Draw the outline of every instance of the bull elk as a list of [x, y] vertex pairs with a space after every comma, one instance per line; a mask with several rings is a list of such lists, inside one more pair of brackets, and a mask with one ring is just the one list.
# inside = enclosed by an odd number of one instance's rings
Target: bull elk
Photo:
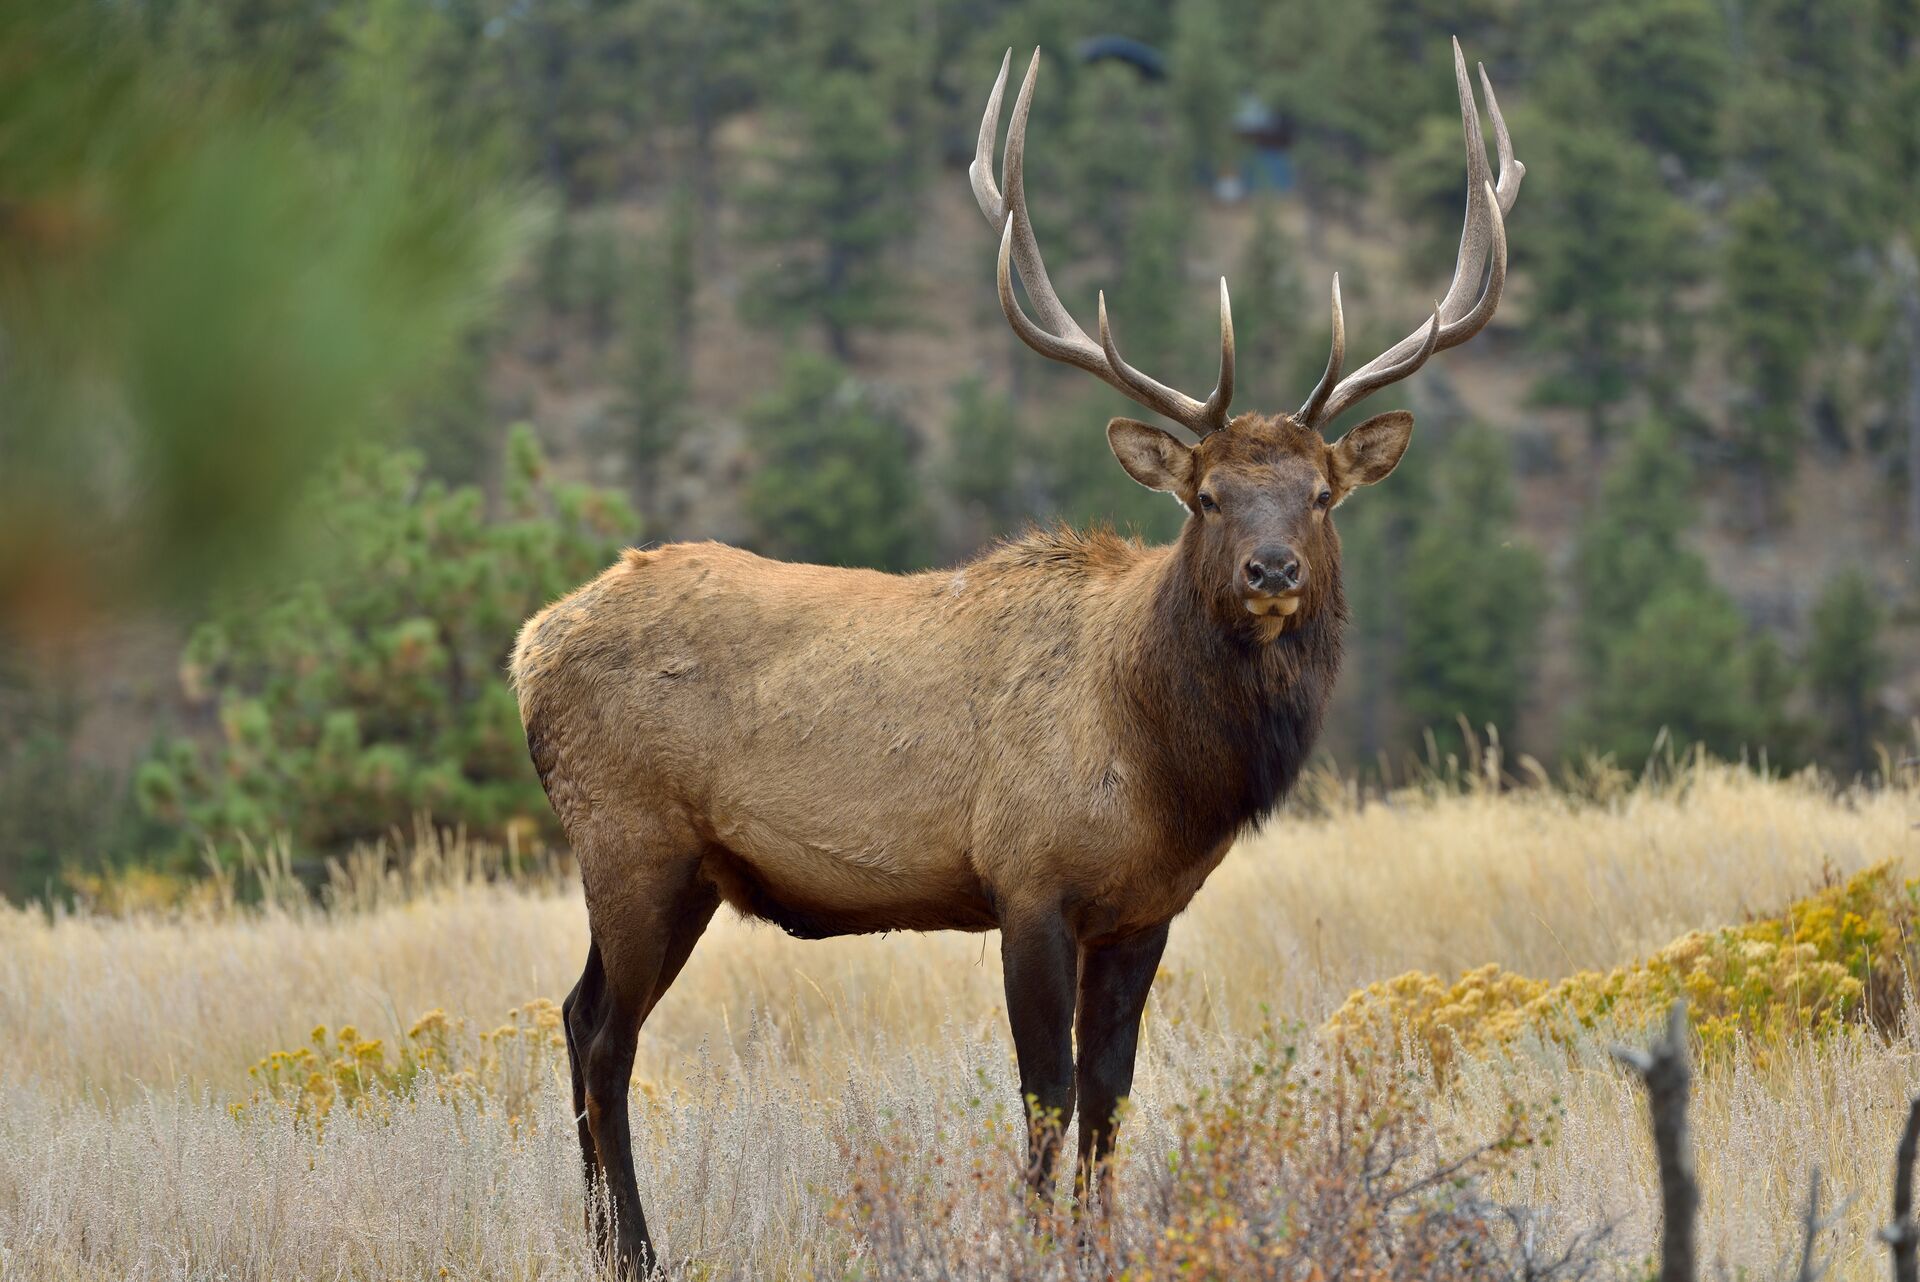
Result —
[[[1344, 376], [1344, 327], [1336, 275], [1326, 372], [1297, 413], [1228, 415], [1236, 366], [1228, 294], [1221, 281], [1219, 381], [1204, 402], [1167, 387], [1121, 359], [1101, 297], [1096, 342], [1067, 314], [1047, 276], [1028, 211], [1021, 170], [1038, 50], [1014, 105], [998, 187], [991, 165], [1010, 53], [989, 96], [969, 179], [998, 244], [998, 299], [1015, 333], [1039, 354], [1086, 371], [1191, 432], [1197, 444], [1125, 417], [1108, 423], [1108, 444], [1135, 481], [1176, 497], [1189, 513], [1175, 544], [1153, 548], [1105, 533], [1029, 532], [953, 570], [903, 575], [777, 562], [710, 542], [638, 550], [523, 625], [510, 666], [532, 759], [580, 865], [592, 936], [584, 971], [563, 1006], [579, 1140], [590, 1191], [601, 1186], [612, 1219], [588, 1212], [599, 1245], [622, 1268], [644, 1275], [655, 1259], [638, 1195], [628, 1121], [628, 1089], [640, 1026], [676, 978], [721, 901], [805, 939], [894, 930], [1001, 930], [1005, 989], [1021, 1089], [1032, 1125], [1029, 1177], [1043, 1191], [1077, 1099], [1081, 1188], [1096, 1195], [1133, 1070], [1141, 1014], [1170, 926], [1241, 833], [1264, 820], [1293, 784], [1321, 728], [1347, 621], [1333, 511], [1355, 488], [1384, 479], [1407, 449], [1413, 419], [1400, 410], [1372, 417], [1329, 445], [1321, 429], [1347, 408], [1481, 331], [1495, 312], [1507, 274], [1504, 222], [1524, 173], [1481, 68], [1499, 159], [1498, 185], [1489, 170], [1473, 90], [1456, 40], [1455, 69], [1467, 145], [1466, 219], [1451, 286], [1428, 320], [1384, 353]], [[1038, 320], [1023, 312], [1012, 286], [1016, 264]]]

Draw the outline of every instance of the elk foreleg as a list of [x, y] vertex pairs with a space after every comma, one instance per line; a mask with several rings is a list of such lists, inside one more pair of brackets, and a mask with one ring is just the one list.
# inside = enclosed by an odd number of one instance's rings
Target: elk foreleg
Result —
[[1051, 1195], [1053, 1165], [1074, 1106], [1072, 1030], [1075, 999], [1077, 947], [1063, 917], [1056, 910], [1003, 921], [1003, 968], [1009, 1015], [1029, 1131], [1028, 1181], [1035, 1194]]
[[1119, 1112], [1131, 1089], [1142, 1013], [1168, 937], [1167, 922], [1113, 944], [1085, 950], [1081, 958], [1077, 1019], [1077, 1088], [1080, 1105], [1077, 1187], [1084, 1205], [1092, 1196], [1111, 1207], [1111, 1173], [1108, 1161], [1114, 1146]]

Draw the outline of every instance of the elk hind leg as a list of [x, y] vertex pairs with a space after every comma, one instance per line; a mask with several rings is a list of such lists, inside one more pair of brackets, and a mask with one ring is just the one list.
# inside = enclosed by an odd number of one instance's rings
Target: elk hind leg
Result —
[[589, 1122], [582, 1046], [598, 1031], [605, 987], [603, 966], [598, 945], [591, 942], [586, 963], [581, 976], [562, 1004], [562, 1025], [569, 1061], [574, 1115], [582, 1157], [586, 1194], [586, 1226], [601, 1256], [608, 1250], [608, 1226], [598, 1199], [606, 1180]]
[[583, 1096], [584, 1132], [592, 1143], [606, 1203], [613, 1221], [610, 1243], [604, 1228], [598, 1236], [619, 1271], [630, 1278], [645, 1278], [655, 1266], [655, 1252], [640, 1202], [629, 1120], [628, 1097], [640, 1026], [686, 961], [718, 904], [717, 892], [699, 877], [699, 852], [677, 842], [680, 852], [664, 859], [659, 845], [635, 846], [629, 836], [616, 851], [583, 852], [583, 875], [587, 881], [590, 926], [601, 961], [600, 984], [591, 1010], [582, 999], [569, 1021], [569, 1040], [574, 1049]]

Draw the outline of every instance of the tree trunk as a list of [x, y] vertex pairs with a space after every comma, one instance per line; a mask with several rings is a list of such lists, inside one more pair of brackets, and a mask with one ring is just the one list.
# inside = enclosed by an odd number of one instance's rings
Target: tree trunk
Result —
[[822, 300], [822, 322], [829, 349], [834, 358], [842, 364], [850, 363], [853, 355], [849, 328], [831, 305], [839, 301], [846, 290], [849, 272], [848, 250], [830, 240], [827, 246], [823, 277]]

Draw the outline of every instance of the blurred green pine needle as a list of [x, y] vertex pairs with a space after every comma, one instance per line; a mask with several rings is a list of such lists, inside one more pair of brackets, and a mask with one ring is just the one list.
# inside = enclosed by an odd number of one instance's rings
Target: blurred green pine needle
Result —
[[406, 98], [408, 57], [397, 12], [379, 0], [348, 8], [335, 30], [348, 47], [349, 82], [324, 111], [306, 107], [288, 82], [210, 75], [192, 54], [193, 6], [0, 0], [0, 632], [51, 643], [101, 607], [173, 602], [200, 595], [211, 578], [274, 545], [294, 491], [343, 439], [376, 430], [398, 396], [436, 368], [494, 295], [531, 227], [532, 202], [478, 163], [435, 145], [425, 114]]

